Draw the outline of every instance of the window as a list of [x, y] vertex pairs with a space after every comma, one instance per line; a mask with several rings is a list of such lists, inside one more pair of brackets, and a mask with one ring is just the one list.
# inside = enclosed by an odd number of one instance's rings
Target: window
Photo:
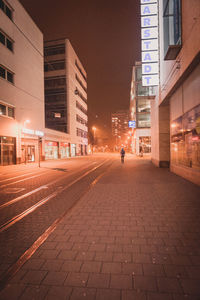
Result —
[[64, 86], [66, 85], [66, 77], [48, 77], [50, 78], [46, 78], [45, 81], [45, 88], [51, 87]]
[[82, 70], [77, 61], [78, 60], [75, 60], [75, 64], [80, 73], [85, 80], [86, 82], [87, 79]]
[[0, 31], [0, 42], [4, 45], [10, 50], [13, 51], [13, 42], [7, 35]]
[[57, 70], [60, 70], [65, 69], [65, 61], [63, 60], [61, 61], [45, 62], [44, 68], [45, 72]]
[[0, 77], [1, 77], [12, 83], [14, 82], [14, 74], [10, 71], [5, 68], [6, 67], [0, 66]]
[[14, 108], [12, 107], [8, 107], [8, 116], [14, 118]]
[[75, 94], [79, 96], [86, 104], [87, 102], [87, 100], [77, 88], [76, 86]]
[[6, 76], [6, 70], [0, 66], [0, 77], [4, 78], [5, 80]]
[[80, 110], [86, 115], [87, 115], [87, 109], [85, 109], [77, 100], [76, 102], [76, 107]]
[[2, 33], [1, 31], [0, 34], [0, 41], [4, 46], [5, 44], [5, 37]]
[[84, 85], [76, 73], [75, 77], [78, 82], [85, 92], [87, 93], [87, 89]]
[[7, 116], [13, 118], [15, 117], [14, 107], [8, 106], [7, 104], [1, 103], [0, 104], [0, 116], [3, 115], [3, 116]]
[[81, 130], [83, 129], [76, 128], [76, 130], [77, 136], [85, 138], [87, 138], [87, 133], [88, 135], [87, 131]]
[[6, 115], [6, 106], [1, 104], [0, 105], [0, 115]]
[[181, 37], [181, 0], [163, 0], [163, 4], [164, 12], [163, 16], [164, 28], [164, 54], [165, 60], [172, 60], [176, 58], [181, 48], [181, 42], [182, 44]]
[[12, 16], [13, 12], [11, 8], [12, 7], [10, 7], [2, 0], [0, 0], [0, 7], [5, 14], [12, 20]]
[[7, 73], [7, 80], [12, 83], [13, 83], [13, 73], [9, 72], [8, 70]]
[[44, 50], [44, 55], [47, 56], [55, 55], [60, 54], [64, 54], [65, 52], [65, 46], [64, 44], [60, 44], [60, 45], [45, 47]]

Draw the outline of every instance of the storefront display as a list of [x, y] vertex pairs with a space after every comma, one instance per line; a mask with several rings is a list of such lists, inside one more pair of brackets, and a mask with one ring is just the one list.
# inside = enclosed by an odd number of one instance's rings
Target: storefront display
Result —
[[58, 142], [49, 141], [45, 141], [45, 159], [58, 159]]
[[181, 165], [200, 170], [200, 104], [194, 108], [180, 117], [173, 121], [171, 125], [171, 162], [174, 164]]

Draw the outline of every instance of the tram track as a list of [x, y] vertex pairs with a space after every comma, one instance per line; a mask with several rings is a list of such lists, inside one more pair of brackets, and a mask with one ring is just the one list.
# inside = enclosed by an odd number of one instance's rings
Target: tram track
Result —
[[[51, 199], [64, 192], [74, 186], [81, 181], [85, 179], [90, 175], [94, 177], [92, 180], [82, 192], [77, 200], [67, 209], [50, 224], [24, 252], [20, 256], [0, 277], [0, 290], [2, 290], [9, 281], [23, 265], [35, 252], [44, 242], [49, 236], [53, 232], [63, 219], [66, 216], [71, 212], [73, 208], [83, 197], [100, 179], [107, 171], [110, 167], [114, 161], [110, 161], [107, 165], [108, 160], [106, 160], [101, 163], [86, 172], [71, 182], [66, 186], [56, 191], [47, 197], [41, 200], [34, 206], [30, 207], [29, 210], [24, 211], [20, 216], [16, 216], [15, 220], [10, 220], [10, 223], [4, 224], [0, 227], [0, 233], [1, 233], [32, 212], [41, 206], [46, 203]], [[99, 174], [94, 174], [97, 170]], [[99, 169], [104, 166], [103, 170]], [[19, 220], [16, 219], [19, 218]]]
[[[76, 183], [89, 174], [97, 169], [103, 165], [106, 161], [103, 162], [98, 165], [87, 171], [76, 179], [74, 180], [64, 187], [63, 188], [61, 187], [56, 191], [52, 193], [46, 197], [42, 199], [35, 204], [30, 207], [19, 214], [13, 217], [0, 226], [0, 233], [2, 232], [31, 213], [41, 206], [43, 205], [51, 199], [55, 197], [59, 194], [66, 190], [74, 184]], [[1, 209], [14, 203], [21, 200], [25, 195], [23, 195], [4, 204], [0, 206], [0, 210]], [[34, 192], [41, 190], [41, 189], [46, 187], [47, 185], [34, 190], [36, 191]], [[61, 179], [56, 179], [54, 182], [54, 183], [59, 181]], [[30, 192], [30, 193], [25, 194], [28, 196], [33, 193]]]

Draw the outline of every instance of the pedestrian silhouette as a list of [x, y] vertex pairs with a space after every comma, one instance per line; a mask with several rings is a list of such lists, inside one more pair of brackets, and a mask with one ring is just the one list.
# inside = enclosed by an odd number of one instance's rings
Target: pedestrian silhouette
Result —
[[121, 163], [124, 163], [125, 151], [123, 147], [120, 152], [121, 158]]

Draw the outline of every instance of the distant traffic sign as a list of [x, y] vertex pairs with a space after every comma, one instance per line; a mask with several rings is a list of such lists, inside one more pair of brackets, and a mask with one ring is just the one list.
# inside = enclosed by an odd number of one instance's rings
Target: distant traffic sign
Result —
[[129, 128], [136, 128], [136, 121], [129, 121], [128, 124]]

